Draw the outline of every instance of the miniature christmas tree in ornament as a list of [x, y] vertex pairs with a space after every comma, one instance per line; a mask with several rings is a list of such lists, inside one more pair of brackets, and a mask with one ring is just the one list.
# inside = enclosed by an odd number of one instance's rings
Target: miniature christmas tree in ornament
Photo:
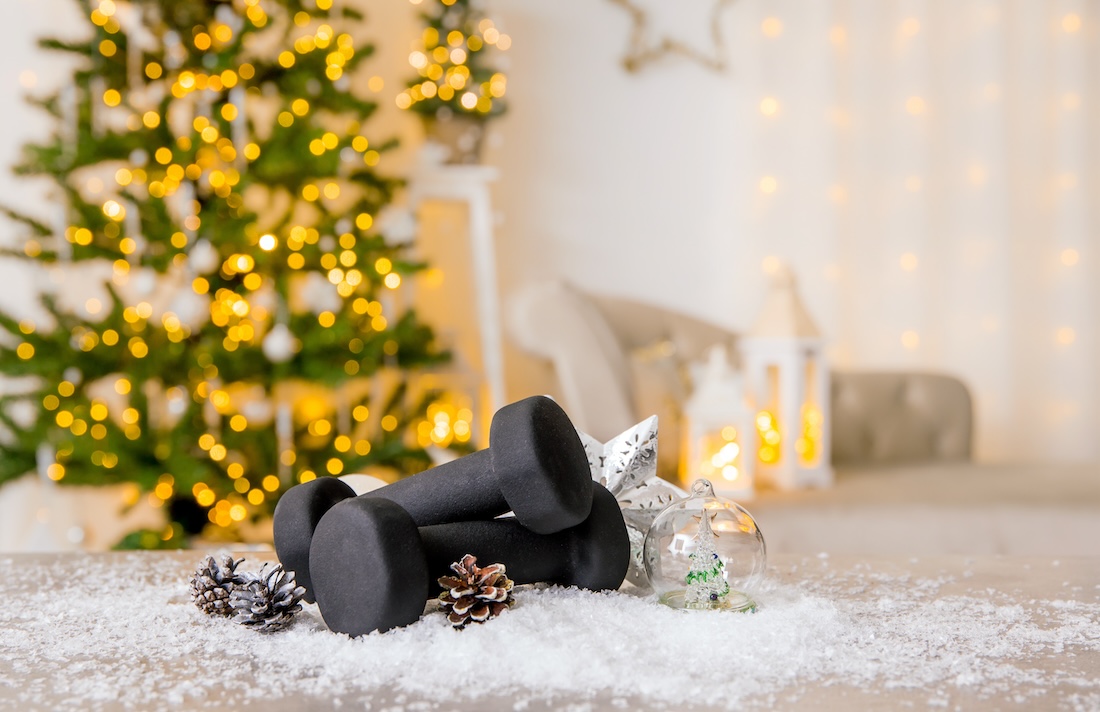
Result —
[[696, 518], [700, 520], [699, 530], [695, 537], [695, 551], [689, 555], [691, 566], [685, 578], [687, 589], [685, 597], [688, 608], [708, 608], [721, 601], [729, 595], [730, 589], [723, 572], [724, 564], [715, 547], [716, 536], [711, 527], [711, 521], [715, 515], [707, 513], [704, 509], [704, 513]]
[[651, 585], [662, 603], [674, 608], [698, 610], [755, 611], [756, 605], [751, 594], [758, 586], [766, 569], [766, 548], [763, 536], [751, 514], [735, 502], [715, 495], [711, 482], [700, 478], [692, 486], [691, 495], [669, 505], [654, 520], [646, 536], [644, 548], [644, 563]]

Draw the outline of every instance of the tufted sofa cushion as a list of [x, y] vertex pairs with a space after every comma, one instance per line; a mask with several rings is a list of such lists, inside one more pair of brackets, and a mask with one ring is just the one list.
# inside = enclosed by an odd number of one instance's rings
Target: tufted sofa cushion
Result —
[[958, 379], [946, 375], [920, 373], [832, 372], [832, 462], [838, 466], [965, 461], [971, 457], [972, 413], [971, 397], [965, 385]]

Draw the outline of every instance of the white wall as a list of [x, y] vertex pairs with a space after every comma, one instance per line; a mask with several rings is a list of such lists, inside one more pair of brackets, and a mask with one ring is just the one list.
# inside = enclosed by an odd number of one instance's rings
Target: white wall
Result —
[[[501, 291], [506, 295], [532, 281], [564, 277], [586, 290], [669, 306], [740, 331], [750, 327], [764, 291], [763, 261], [771, 254], [790, 261], [800, 276], [805, 300], [832, 344], [833, 361], [841, 367], [942, 370], [962, 376], [977, 394], [979, 454], [986, 459], [1100, 459], [1099, 293], [1100, 242], [1096, 166], [1100, 166], [1097, 5], [1083, 1], [935, 0], [736, 0], [721, 16], [731, 68], [722, 75], [677, 58], [629, 75], [619, 65], [631, 31], [628, 14], [607, 0], [494, 0], [493, 16], [514, 41], [508, 57], [510, 112], [494, 129], [487, 160], [503, 172], [494, 196], [502, 217], [498, 237]], [[30, 50], [33, 38], [73, 16], [68, 0], [11, 0], [19, 32], [1, 49], [4, 105], [0, 163], [9, 164], [20, 141], [43, 128], [40, 118], [15, 103], [20, 72], [33, 67], [41, 85], [57, 79], [57, 67]], [[400, 133], [410, 148], [383, 161], [398, 173], [408, 167], [420, 128], [392, 105], [415, 31], [415, 7], [401, 0], [362, 2], [369, 22], [359, 34], [379, 44], [370, 71], [386, 79], [377, 134]], [[514, 397], [549, 390], [545, 367], [509, 351], [509, 390]], [[708, 0], [679, 0], [677, 33], [705, 43]], [[32, 204], [41, 189], [0, 174], [0, 196]], [[668, 27], [667, 1], [637, 0]], [[783, 31], [771, 38], [760, 30], [765, 17], [780, 19]], [[759, 110], [763, 97], [775, 97], [780, 109], [770, 118]], [[1076, 12], [1081, 28], [1067, 33], [1061, 19]], [[906, 108], [910, 97], [921, 97], [924, 110], [913, 115]], [[762, 193], [761, 178], [775, 177], [776, 192]], [[1065, 265], [1065, 250], [1076, 250], [1077, 262]]]

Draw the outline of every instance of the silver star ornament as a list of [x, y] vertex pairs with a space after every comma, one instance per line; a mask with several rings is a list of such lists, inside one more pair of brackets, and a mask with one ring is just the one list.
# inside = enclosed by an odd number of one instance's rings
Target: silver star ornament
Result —
[[621, 507], [631, 544], [631, 562], [627, 577], [634, 585], [645, 586], [648, 582], [643, 562], [644, 537], [657, 514], [672, 502], [687, 496], [687, 492], [657, 476], [658, 417], [654, 415], [604, 443], [582, 432], [578, 433], [586, 452], [594, 481], [604, 486], [615, 496]]

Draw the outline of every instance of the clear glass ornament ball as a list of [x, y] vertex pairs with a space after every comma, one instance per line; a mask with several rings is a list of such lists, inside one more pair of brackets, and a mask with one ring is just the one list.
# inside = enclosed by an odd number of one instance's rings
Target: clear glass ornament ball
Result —
[[763, 535], [750, 513], [734, 501], [716, 495], [710, 482], [702, 478], [693, 484], [690, 496], [672, 503], [657, 515], [647, 533], [644, 546], [644, 564], [651, 583], [661, 602], [674, 608], [698, 610], [754, 611], [756, 607], [752, 592], [758, 587], [766, 568], [766, 547]]

